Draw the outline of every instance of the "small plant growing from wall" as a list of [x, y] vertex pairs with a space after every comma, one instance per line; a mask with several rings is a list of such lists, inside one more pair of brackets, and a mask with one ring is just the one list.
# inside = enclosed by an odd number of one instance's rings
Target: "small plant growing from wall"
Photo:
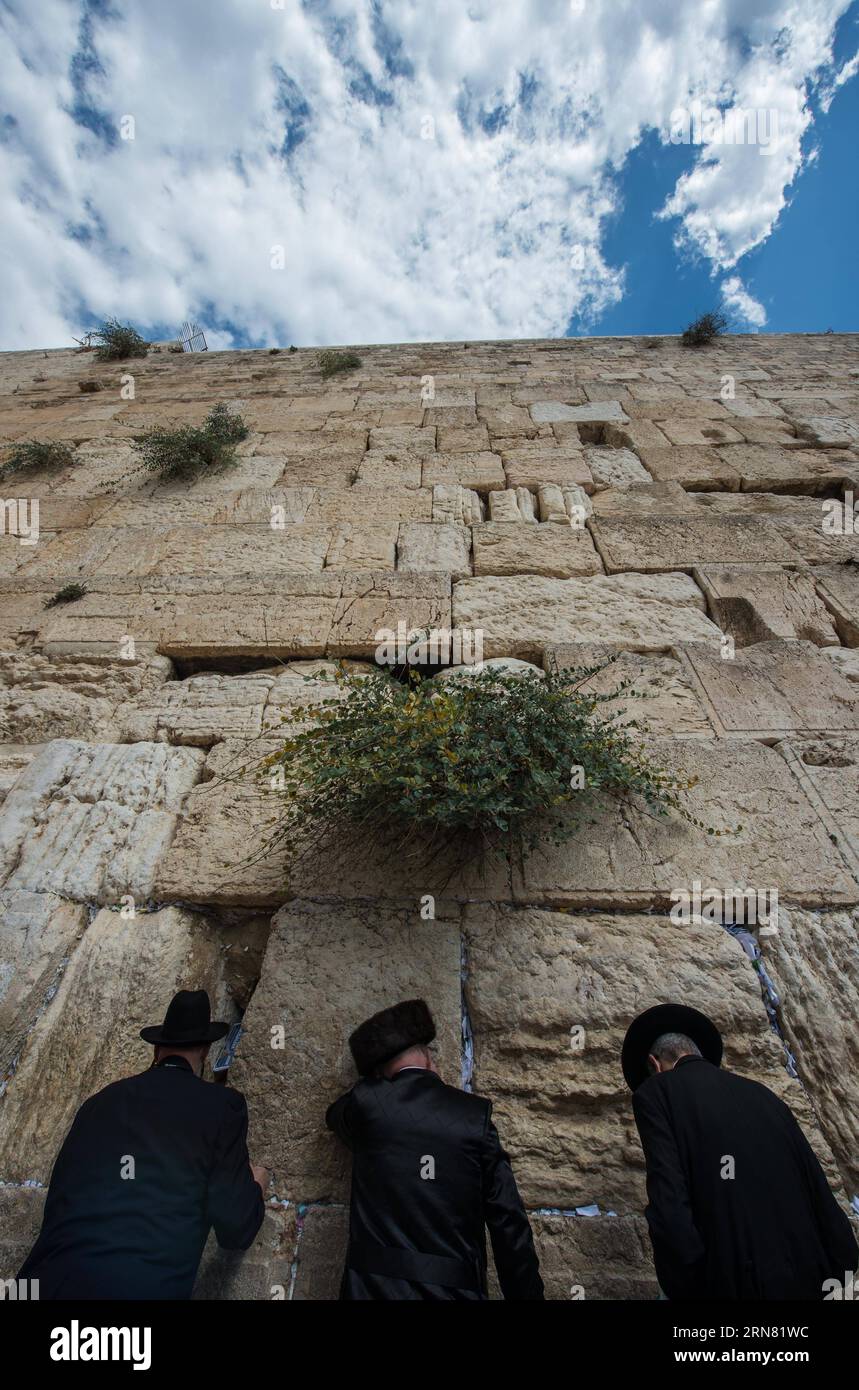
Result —
[[702, 315], [685, 328], [682, 335], [681, 341], [684, 346], [691, 347], [705, 346], [712, 343], [715, 339], [725, 333], [728, 327], [728, 320], [726, 315], [719, 311], [713, 311]]
[[489, 669], [452, 680], [409, 678], [404, 684], [383, 673], [337, 675], [338, 697], [293, 712], [300, 730], [263, 764], [264, 775], [282, 798], [267, 849], [285, 846], [290, 870], [308, 855], [321, 856], [343, 844], [383, 846], [392, 856], [410, 852], [431, 860], [455, 845], [459, 863], [489, 854], [505, 858], [509, 869], [546, 841], [560, 845], [581, 832], [599, 794], [631, 802], [658, 816], [673, 811], [702, 826], [684, 807], [682, 796], [694, 783], [660, 769], [643, 751], [638, 721], [619, 724], [624, 708], [609, 713], [604, 706], [624, 695], [635, 696], [628, 681], [608, 693], [587, 693], [578, 688], [602, 666], [573, 673], [515, 676]]
[[356, 353], [330, 349], [319, 353], [318, 362], [323, 380], [326, 380], [338, 374], [352, 371], [362, 365], [362, 360]]
[[50, 598], [46, 600], [43, 606], [47, 609], [77, 601], [85, 596], [87, 592], [86, 586], [79, 583], [70, 583], [62, 588]]
[[0, 468], [0, 478], [20, 473], [57, 472], [69, 467], [74, 461], [72, 449], [64, 443], [52, 441], [30, 441], [16, 443], [9, 448]]
[[96, 344], [96, 358], [101, 361], [112, 361], [146, 356], [150, 344], [140, 336], [131, 325], [123, 325], [115, 318], [108, 318], [88, 336], [91, 342]]
[[191, 481], [208, 472], [220, 472], [236, 462], [235, 447], [248, 436], [249, 430], [241, 416], [230, 412], [225, 405], [219, 404], [211, 410], [202, 426], [186, 426], [175, 430], [159, 429], [151, 431], [134, 443], [141, 456], [141, 467], [156, 474], [164, 481]]

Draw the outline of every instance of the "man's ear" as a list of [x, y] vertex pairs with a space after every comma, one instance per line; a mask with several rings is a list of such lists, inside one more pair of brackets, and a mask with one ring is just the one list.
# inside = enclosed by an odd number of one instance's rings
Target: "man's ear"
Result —
[[654, 1074], [659, 1074], [663, 1070], [660, 1062], [655, 1055], [649, 1053], [647, 1060], [650, 1071]]

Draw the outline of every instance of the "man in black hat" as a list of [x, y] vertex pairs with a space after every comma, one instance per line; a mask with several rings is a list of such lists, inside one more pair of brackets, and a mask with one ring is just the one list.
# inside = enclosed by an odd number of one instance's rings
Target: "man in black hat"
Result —
[[266, 1171], [250, 1165], [246, 1143], [248, 1116], [245, 1098], [233, 1089], [201, 1081], [209, 1045], [229, 1032], [228, 1023], [210, 1021], [209, 994], [202, 990], [176, 993], [162, 1025], [144, 1028], [139, 1035], [156, 1050], [149, 1070], [107, 1086], [81, 1106], [54, 1164], [41, 1232], [17, 1278], [38, 1280], [40, 1299], [189, 1299], [205, 1241], [212, 1226], [221, 1247], [242, 1250], [249, 1248], [263, 1220]]
[[325, 1120], [353, 1154], [349, 1244], [339, 1298], [346, 1300], [483, 1300], [487, 1298], [485, 1226], [489, 1228], [496, 1269], [504, 1299], [543, 1299], [543, 1287], [530, 1227], [509, 1162], [491, 1119], [491, 1101], [443, 1083], [428, 1046], [437, 1035], [433, 1019], [424, 1000], [409, 1000], [378, 1013], [354, 1031], [348, 1042], [362, 1080], [330, 1107]]
[[822, 1300], [835, 1278], [842, 1287], [856, 1269], [859, 1253], [848, 1219], [833, 1196], [818, 1161], [790, 1109], [764, 1085], [721, 1069], [722, 1039], [713, 1022], [693, 1008], [668, 1003], [645, 1011], [628, 1029], [622, 1052], [623, 1074], [634, 1093], [633, 1109], [646, 1160], [649, 1203], [646, 1212], [659, 1284], [668, 1299]]

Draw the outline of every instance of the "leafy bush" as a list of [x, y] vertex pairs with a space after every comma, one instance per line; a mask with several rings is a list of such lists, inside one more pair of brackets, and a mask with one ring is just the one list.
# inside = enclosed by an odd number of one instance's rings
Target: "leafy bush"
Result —
[[86, 586], [78, 583], [70, 583], [62, 588], [43, 604], [45, 609], [76, 601], [84, 597], [87, 592]]
[[362, 359], [353, 352], [347, 352], [329, 349], [319, 353], [318, 362], [322, 376], [326, 380], [337, 374], [347, 372], [362, 366]]
[[73, 452], [69, 446], [61, 442], [45, 441], [30, 441], [17, 443], [11, 446], [0, 469], [0, 478], [17, 473], [32, 473], [44, 471], [59, 471], [73, 464]]
[[189, 426], [173, 430], [159, 429], [151, 431], [135, 443], [135, 448], [141, 453], [142, 467], [156, 473], [164, 480], [193, 479], [205, 472], [220, 471], [235, 463], [235, 446], [249, 435], [249, 431], [241, 416], [230, 412], [225, 405], [219, 404], [212, 409], [201, 427]]
[[465, 859], [486, 852], [503, 855], [511, 865], [546, 839], [559, 845], [576, 834], [596, 793], [634, 800], [657, 815], [673, 810], [700, 825], [682, 806], [680, 794], [694, 784], [658, 769], [641, 750], [637, 719], [620, 726], [624, 708], [608, 714], [602, 706], [625, 695], [637, 699], [628, 680], [603, 695], [578, 689], [603, 666], [557, 675], [516, 677], [488, 669], [449, 681], [412, 679], [404, 684], [385, 674], [337, 674], [340, 696], [288, 715], [305, 725], [262, 765], [283, 800], [269, 847], [285, 845], [289, 864], [355, 837], [356, 843], [379, 842], [398, 854], [407, 844], [435, 852], [456, 841]]
[[728, 327], [728, 320], [726, 315], [719, 311], [714, 311], [702, 315], [692, 323], [684, 330], [681, 340], [683, 345], [693, 347], [706, 345], [725, 332]]
[[97, 343], [96, 356], [98, 360], [105, 361], [118, 360], [136, 357], [145, 357], [150, 344], [140, 336], [134, 328], [129, 325], [123, 325], [115, 318], [108, 318], [99, 327], [88, 336], [92, 342]]

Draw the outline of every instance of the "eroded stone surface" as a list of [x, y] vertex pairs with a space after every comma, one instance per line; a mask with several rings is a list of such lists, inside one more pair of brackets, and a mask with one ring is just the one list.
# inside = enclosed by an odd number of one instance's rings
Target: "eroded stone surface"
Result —
[[[62, 976], [57, 993], [31, 1030], [0, 1108], [0, 1171], [6, 1180], [48, 1179], [53, 1161], [78, 1107], [87, 1097], [111, 1082], [144, 1069], [151, 1063], [151, 1050], [138, 1036], [140, 1027], [161, 1020], [173, 993], [180, 988], [206, 988], [210, 995], [214, 1017], [232, 1017], [220, 942], [200, 919], [174, 907], [128, 918], [104, 908], [85, 931]], [[33, 1093], [39, 1094], [39, 1106], [30, 1104]]]
[[469, 907], [466, 914], [467, 966], [466, 992], [474, 1037], [475, 1089], [493, 1096], [496, 1116], [528, 1206], [580, 1207], [592, 1204], [623, 1214], [642, 1210], [644, 1203], [644, 1164], [619, 1059], [625, 1029], [639, 1012], [666, 999], [679, 999], [706, 1010], [725, 1036], [727, 1065], [766, 1084], [791, 1100], [806, 1123], [811, 1117], [800, 1086], [787, 1078], [782, 1047], [767, 1023], [757, 976], [739, 944], [718, 925], [675, 925], [669, 918], [638, 915], [571, 914], [524, 909]]
[[143, 902], [151, 897], [156, 869], [172, 837], [184, 799], [200, 775], [204, 755], [198, 750], [142, 742], [131, 745], [87, 744], [72, 739], [49, 742], [20, 777], [0, 808], [0, 852], [5, 888], [58, 893], [75, 900], [117, 904], [125, 893]]
[[[247, 1095], [251, 1113], [251, 1143], [260, 1160], [272, 1169], [277, 1194], [300, 1202], [348, 1195], [348, 1154], [324, 1126], [325, 1108], [357, 1079], [347, 1045], [348, 1034], [375, 1011], [404, 998], [425, 997], [432, 1011], [439, 1031], [439, 1069], [448, 1081], [459, 1084], [460, 996], [459, 915], [422, 921], [417, 900], [412, 911], [379, 904], [293, 902], [281, 910], [274, 922], [259, 984], [244, 1020], [246, 1030], [234, 1068], [235, 1082]], [[272, 1046], [272, 1029], [284, 1028], [284, 1047]]]
[[565, 578], [577, 575], [594, 575], [602, 572], [602, 565], [589, 533], [583, 529], [576, 530], [568, 526], [540, 525], [530, 526], [520, 523], [502, 523], [490, 522], [474, 528], [474, 575], [498, 575], [531, 574]]
[[455, 626], [483, 629], [485, 655], [511, 655], [533, 660], [540, 657], [544, 646], [577, 641], [611, 641], [637, 651], [663, 651], [679, 640], [719, 641], [720, 631], [703, 613], [704, 599], [698, 587], [684, 575], [637, 576], [625, 574], [577, 579], [554, 579], [532, 576], [475, 578], [456, 583], [453, 594], [453, 613]]

